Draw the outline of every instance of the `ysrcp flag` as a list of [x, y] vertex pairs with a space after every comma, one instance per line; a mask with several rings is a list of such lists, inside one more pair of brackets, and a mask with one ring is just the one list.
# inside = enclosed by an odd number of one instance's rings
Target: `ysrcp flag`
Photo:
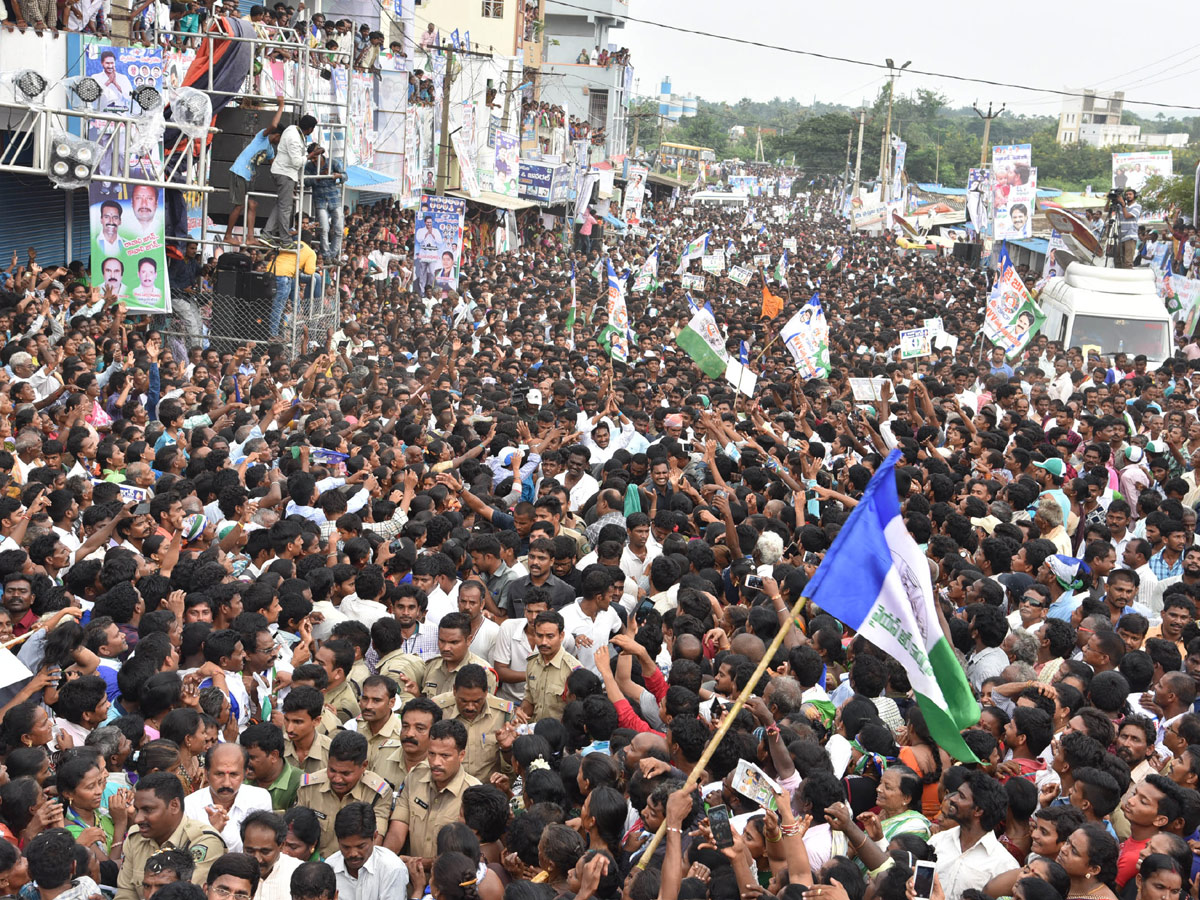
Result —
[[973, 696], [965, 674], [939, 624], [927, 561], [901, 519], [894, 468], [902, 453], [894, 449], [871, 480], [804, 592], [806, 597], [902, 664], [934, 741], [956, 759], [966, 762], [978, 761], [961, 737], [961, 732], [979, 721], [981, 710]]
[[802, 377], [808, 379], [816, 377], [827, 377], [830, 372], [828, 340], [828, 327], [818, 294], [814, 294], [810, 301], [785, 323], [781, 332], [781, 337], [791, 354]]
[[658, 246], [656, 245], [653, 251], [645, 260], [636, 273], [632, 287], [633, 291], [638, 292], [647, 290], [652, 291], [657, 288], [657, 280], [659, 256]]
[[610, 259], [607, 263], [608, 273], [608, 291], [606, 299], [606, 308], [609, 319], [609, 328], [614, 329], [609, 336], [610, 355], [614, 361], [624, 362], [628, 361], [629, 349], [628, 332], [629, 322], [625, 300], [620, 281]]
[[710, 232], [706, 232], [699, 237], [691, 241], [685, 248], [681, 255], [679, 265], [675, 274], [681, 274], [686, 271], [691, 260], [696, 258], [700, 258], [706, 253], [708, 240], [710, 236]]

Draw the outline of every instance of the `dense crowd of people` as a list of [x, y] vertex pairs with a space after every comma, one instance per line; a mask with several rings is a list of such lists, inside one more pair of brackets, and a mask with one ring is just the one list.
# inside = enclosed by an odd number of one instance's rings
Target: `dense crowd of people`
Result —
[[[119, 900], [384, 900], [751, 898], [878, 900], [1172, 900], [1193, 885], [1200, 780], [1200, 548], [1195, 535], [1200, 466], [1193, 341], [1165, 362], [1087, 354], [1039, 336], [1012, 362], [979, 342], [988, 274], [950, 257], [901, 250], [890, 236], [849, 235], [830, 195], [755, 199], [752, 211], [648, 198], [641, 235], [605, 232], [580, 253], [530, 222], [519, 250], [466, 246], [458, 290], [415, 292], [410, 279], [413, 214], [386, 202], [352, 211], [345, 224], [340, 324], [292, 357], [281, 344], [181, 345], [91, 287], [85, 267], [14, 255], [0, 297], [0, 581], [0, 637], [30, 674], [0, 666], [0, 894], [43, 900], [113, 894]], [[894, 450], [905, 526], [926, 555], [947, 635], [982, 706], [979, 722], [963, 733], [973, 759], [953, 759], [933, 741], [903, 666], [812, 603], [790, 614], [878, 466]], [[711, 303], [732, 356], [744, 342], [759, 384], [750, 397], [700, 371], [674, 340], [692, 310], [674, 263], [703, 232], [730, 266], [795, 247], [769, 288], [784, 310], [762, 317], [762, 274], [745, 287], [711, 271], [690, 299]], [[606, 259], [623, 279], [657, 247], [661, 262], [652, 291], [625, 291], [631, 335], [628, 360], [611, 361], [596, 339], [608, 321]], [[802, 380], [778, 328], [816, 293], [829, 324], [829, 376]], [[937, 315], [951, 338], [927, 358], [899, 360], [898, 332]], [[871, 399], [856, 399], [851, 379], [874, 379]]]

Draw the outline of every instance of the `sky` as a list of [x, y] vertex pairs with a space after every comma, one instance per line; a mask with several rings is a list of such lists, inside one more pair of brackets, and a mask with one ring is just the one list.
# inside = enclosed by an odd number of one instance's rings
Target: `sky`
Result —
[[[882, 64], [890, 55], [898, 65], [909, 59], [914, 69], [1062, 90], [1125, 90], [1127, 99], [1200, 106], [1194, 87], [1200, 68], [1200, 43], [1192, 29], [1157, 29], [1154, 39], [1139, 38], [1125, 27], [1129, 5], [1108, 0], [1040, 4], [1009, 20], [1020, 28], [1013, 38], [996, 39], [1000, 21], [977, 29], [972, 40], [960, 14], [941, 4], [912, 6], [879, 0], [859, 0], [853, 4], [791, 0], [743, 0], [742, 4], [707, 0], [629, 0], [628, 14], [647, 20]], [[851, 105], [873, 98], [886, 79], [886, 70], [828, 61], [630, 22], [610, 32], [610, 42], [630, 48], [638, 95], [656, 95], [663, 76], [670, 75], [675, 94], [733, 103], [743, 97], [765, 101], [775, 97]], [[906, 73], [896, 82], [897, 93], [933, 88], [950, 98], [951, 106], [992, 103], [1021, 114], [1058, 116], [1064, 98], [1049, 94]], [[1056, 44], [1092, 43], [1094, 51], [1056, 50]], [[1128, 108], [1144, 117], [1155, 118], [1159, 108], [1128, 104]], [[1200, 114], [1174, 108], [1161, 110], [1168, 116]], [[853, 25], [865, 26], [851, 37], [846, 31]], [[751, 11], [751, 16], [730, 15], [738, 10]]]

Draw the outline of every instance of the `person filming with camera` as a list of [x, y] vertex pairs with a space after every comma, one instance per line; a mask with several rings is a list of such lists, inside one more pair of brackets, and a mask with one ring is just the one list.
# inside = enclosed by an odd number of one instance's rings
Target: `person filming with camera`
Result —
[[1117, 219], [1118, 237], [1118, 244], [1115, 255], [1117, 268], [1133, 268], [1136, 258], [1136, 250], [1138, 242], [1138, 224], [1142, 211], [1142, 206], [1136, 202], [1137, 192], [1130, 187], [1110, 199], [1110, 206]]

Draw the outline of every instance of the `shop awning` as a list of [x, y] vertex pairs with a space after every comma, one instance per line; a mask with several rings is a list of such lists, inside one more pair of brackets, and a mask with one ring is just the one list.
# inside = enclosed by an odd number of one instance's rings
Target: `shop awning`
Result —
[[477, 197], [472, 197], [468, 192], [460, 190], [447, 190], [446, 194], [505, 210], [521, 210], [536, 206], [536, 202], [516, 198], [490, 191], [481, 191]]
[[387, 174], [362, 166], [353, 165], [348, 167], [346, 171], [347, 177], [346, 185], [350, 188], [359, 188], [370, 187], [388, 183], [396, 180], [394, 175]]
[[1009, 243], [1038, 254], [1047, 254], [1049, 242], [1048, 239], [1032, 237], [1034, 238], [1015, 240], [1009, 240]]

